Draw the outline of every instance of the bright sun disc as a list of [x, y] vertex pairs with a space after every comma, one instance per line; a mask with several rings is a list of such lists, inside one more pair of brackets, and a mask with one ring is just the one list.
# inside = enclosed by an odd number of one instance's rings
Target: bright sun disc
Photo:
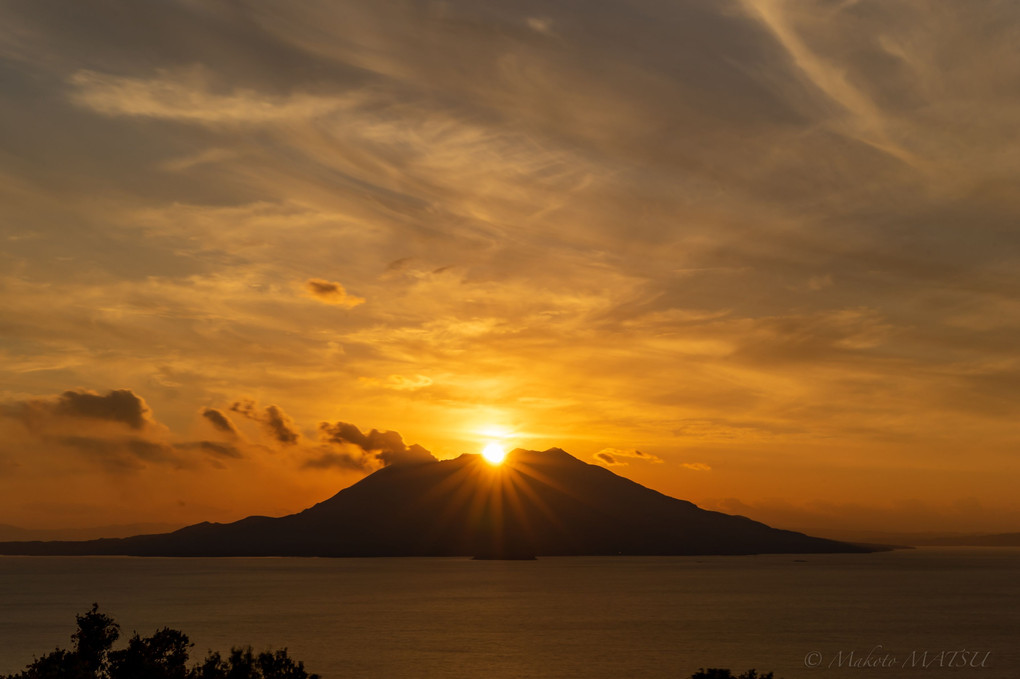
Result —
[[502, 463], [506, 455], [506, 452], [503, 447], [496, 443], [490, 443], [483, 449], [482, 454], [486, 461], [493, 465], [498, 465]]

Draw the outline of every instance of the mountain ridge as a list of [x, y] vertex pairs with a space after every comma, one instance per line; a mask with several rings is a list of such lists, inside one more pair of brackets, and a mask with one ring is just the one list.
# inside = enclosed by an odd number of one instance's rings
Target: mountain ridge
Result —
[[587, 464], [556, 447], [542, 452], [515, 449], [500, 466], [492, 466], [478, 455], [466, 454], [450, 460], [418, 462], [387, 466], [305, 510], [282, 517], [251, 516], [228, 524], [202, 522], [168, 533], [78, 542], [38, 542], [0, 543], [0, 554], [112, 554], [143, 556], [314, 556], [337, 557], [411, 556], [471, 556], [489, 558], [521, 558], [560, 555], [662, 555], [865, 552], [875, 549], [773, 528], [748, 518], [701, 509], [689, 501], [673, 498], [596, 465]]

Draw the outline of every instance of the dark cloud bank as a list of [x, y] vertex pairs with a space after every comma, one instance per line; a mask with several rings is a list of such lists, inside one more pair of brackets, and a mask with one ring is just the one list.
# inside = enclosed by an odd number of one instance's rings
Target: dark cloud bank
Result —
[[324, 444], [333, 448], [324, 452], [319, 456], [306, 462], [305, 466], [312, 468], [327, 468], [332, 467], [354, 469], [369, 469], [380, 466], [416, 464], [437, 460], [428, 450], [417, 444], [406, 445], [400, 434], [394, 431], [381, 432], [373, 428], [368, 434], [363, 434], [357, 426], [344, 422], [329, 423], [324, 421], [319, 427], [320, 437]]

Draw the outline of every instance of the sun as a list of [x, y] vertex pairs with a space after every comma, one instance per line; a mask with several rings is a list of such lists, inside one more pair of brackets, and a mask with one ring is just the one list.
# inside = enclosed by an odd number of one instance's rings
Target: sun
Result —
[[506, 455], [506, 452], [500, 444], [493, 442], [486, 445], [482, 452], [482, 455], [489, 464], [498, 465], [502, 463]]

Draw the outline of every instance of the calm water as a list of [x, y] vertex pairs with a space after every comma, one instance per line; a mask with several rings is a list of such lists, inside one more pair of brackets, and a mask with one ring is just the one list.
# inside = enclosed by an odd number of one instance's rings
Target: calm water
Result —
[[[481, 562], [464, 559], [155, 559], [104, 557], [0, 557], [0, 674], [22, 669], [34, 656], [69, 643], [75, 615], [96, 601], [120, 622], [124, 633], [150, 634], [162, 625], [183, 629], [195, 643], [193, 659], [240, 644], [288, 649], [326, 679], [345, 677], [584, 677], [665, 677], [685, 679], [702, 665], [776, 672], [776, 677], [974, 677], [978, 679], [1020, 678], [1020, 549], [915, 549], [871, 555], [615, 558], [547, 558], [532, 562]], [[948, 669], [952, 658], [935, 654], [961, 650], [990, 652], [982, 667]], [[887, 653], [898, 665], [883, 667], [838, 667], [873, 651], [873, 662]]]

